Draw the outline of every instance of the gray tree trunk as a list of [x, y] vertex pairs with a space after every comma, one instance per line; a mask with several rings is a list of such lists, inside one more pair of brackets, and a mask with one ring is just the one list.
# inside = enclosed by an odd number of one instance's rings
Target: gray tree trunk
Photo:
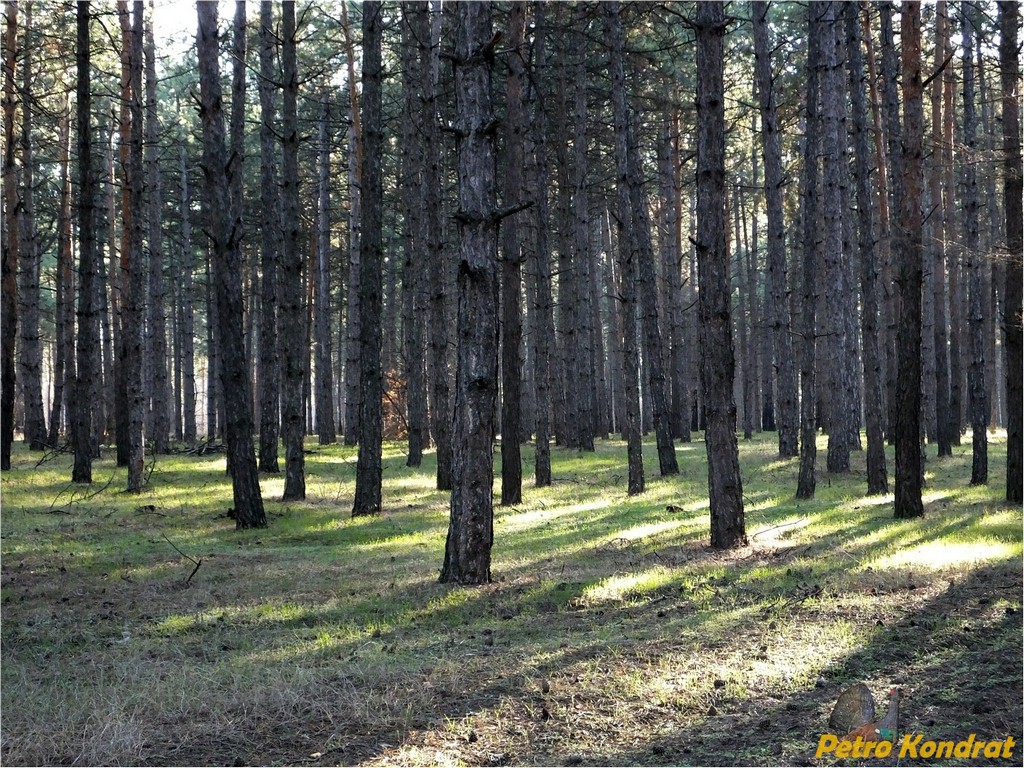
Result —
[[125, 372], [127, 405], [127, 492], [140, 492], [144, 484], [144, 421], [146, 409], [146, 396], [143, 379], [144, 333], [146, 271], [143, 246], [145, 230], [144, 207], [143, 122], [143, 27], [144, 3], [140, 0], [134, 0], [128, 57], [130, 76], [130, 138], [128, 176], [128, 199], [131, 210], [129, 247], [122, 251], [122, 363]]
[[492, 444], [495, 434], [494, 412], [498, 387], [498, 319], [497, 315], [498, 283], [495, 141], [491, 126], [494, 118], [491, 81], [495, 46], [500, 38], [492, 35], [491, 6], [489, 2], [458, 4], [459, 28], [454, 61], [457, 105], [459, 206], [456, 216], [460, 231], [459, 293], [457, 368], [454, 423], [451, 510], [441, 582], [476, 585], [490, 582], [490, 555], [493, 543]]
[[887, 493], [888, 487], [883, 428], [883, 372], [880, 359], [878, 330], [880, 283], [875, 250], [874, 201], [870, 178], [870, 153], [859, 13], [859, 4], [851, 3], [844, 7], [854, 144], [861, 299], [861, 331], [863, 342], [864, 406], [867, 437], [867, 484], [869, 494]]
[[[11, 451], [13, 442], [16, 378], [16, 364], [15, 355], [18, 319], [18, 285], [17, 278], [19, 257], [20, 223], [15, 145], [15, 123], [17, 104], [16, 68], [18, 1], [6, 3], [6, 16], [4, 46], [4, 88], [3, 103], [4, 137], [3, 182], [5, 204], [3, 222], [2, 292], [0, 330], [0, 358], [2, 365], [0, 382], [0, 470], [11, 470]], [[78, 8], [78, 47], [76, 51], [80, 88], [83, 81], [81, 75], [83, 64], [87, 68], [89, 64], [88, 39], [89, 3], [79, 3]], [[86, 467], [84, 480], [77, 477], [79, 456], [76, 451], [76, 481], [91, 482], [91, 470]], [[80, 122], [79, 127], [80, 136], [88, 133], [88, 122], [83, 130]], [[78, 118], [81, 122], [81, 106]], [[84, 39], [85, 51], [81, 50]]]
[[49, 445], [58, 445], [64, 422], [70, 424], [72, 414], [75, 371], [74, 269], [73, 260], [70, 160], [71, 156], [70, 138], [71, 126], [70, 99], [62, 110], [58, 143], [60, 187], [57, 224], [58, 236], [55, 284], [55, 325], [54, 390], [48, 436]]
[[281, 395], [282, 431], [285, 453], [285, 482], [283, 501], [305, 499], [304, 451], [303, 447], [304, 425], [302, 406], [304, 367], [303, 341], [305, 330], [302, 269], [303, 257], [301, 250], [298, 163], [298, 135], [297, 112], [298, 80], [296, 50], [295, 1], [287, 0], [282, 3], [281, 50], [283, 89], [282, 128], [283, 155], [282, 164], [282, 218], [284, 233], [279, 263], [279, 334], [282, 368]]
[[19, 368], [23, 401], [23, 429], [25, 442], [31, 450], [40, 451], [46, 448], [46, 428], [42, 392], [42, 347], [40, 337], [40, 291], [41, 257], [35, 217], [35, 163], [33, 135], [34, 85], [33, 45], [29, 38], [32, 32], [32, 3], [25, 3], [24, 44], [22, 49], [21, 136], [22, 193], [20, 203], [19, 293], [19, 336], [18, 340]]
[[1001, 87], [1006, 241], [1009, 258], [1005, 268], [1004, 309], [1006, 359], [1007, 443], [1006, 500], [1012, 503], [1021, 504], [1024, 479], [1022, 468], [1022, 404], [1024, 400], [1022, 349], [1022, 261], [1024, 254], [1022, 199], [1023, 192], [1020, 129], [1018, 28], [1020, 13], [1018, 4], [1012, 0], [1002, 0], [999, 5]]
[[183, 440], [192, 445], [197, 439], [196, 411], [196, 391], [194, 341], [195, 336], [194, 319], [194, 285], [193, 281], [194, 259], [191, 225], [191, 198], [184, 140], [179, 139], [179, 153], [181, 196], [181, 251], [182, 255], [181, 268], [181, 296], [180, 300], [181, 322], [181, 345]]
[[[403, 99], [402, 164], [403, 241], [404, 261], [402, 277], [402, 311], [404, 364], [407, 387], [408, 452], [406, 466], [419, 467], [427, 437], [427, 401], [423, 346], [424, 321], [425, 234], [423, 220], [424, 181], [422, 135], [424, 127], [422, 116], [422, 82], [417, 71], [418, 60], [417, 22], [414, 17], [428, 13], [426, 3], [420, 2], [402, 6], [402, 45], [401, 50]], [[420, 21], [419, 27], [429, 28]]]
[[642, 494], [645, 484], [642, 449], [640, 401], [639, 356], [637, 348], [636, 289], [639, 256], [633, 233], [628, 171], [629, 119], [625, 101], [624, 40], [619, 3], [615, 0], [603, 4], [607, 42], [611, 55], [612, 84], [615, 121], [614, 134], [618, 197], [617, 231], [622, 327], [623, 411], [622, 430], [627, 442], [628, 479], [627, 490], [629, 495]]
[[729, 270], [725, 236], [725, 183], [724, 62], [723, 43], [726, 27], [723, 4], [704, 1], [697, 4], [696, 26], [697, 46], [697, 233], [696, 242], [699, 276], [699, 305], [702, 389], [707, 416], [706, 446], [707, 450], [712, 548], [723, 549], [745, 545], [747, 540], [745, 532], [742, 487], [736, 438], [736, 409], [733, 393], [735, 367], [729, 304]]
[[203, 166], [206, 182], [207, 221], [211, 242], [220, 336], [222, 341], [221, 380], [225, 401], [225, 435], [230, 456], [235, 520], [237, 528], [265, 527], [267, 523], [262, 500], [252, 438], [253, 425], [248, 371], [244, 354], [243, 336], [242, 261], [240, 238], [242, 234], [239, 218], [240, 207], [232, 201], [232, 189], [241, 167], [238, 156], [226, 158], [225, 135], [218, 56], [217, 4], [200, 2], [197, 6], [199, 23], [197, 42], [200, 82], [200, 111], [203, 133]]
[[[519, 216], [511, 214], [501, 225], [501, 305], [502, 309], [501, 340], [502, 401], [501, 406], [501, 505], [513, 505], [522, 502], [522, 470], [520, 449], [522, 392], [522, 364], [520, 353], [522, 342], [522, 286], [523, 234]], [[527, 7], [525, 2], [517, 1], [511, 6], [509, 24], [509, 69], [506, 98], [503, 204], [506, 208], [522, 204], [525, 191], [522, 174], [525, 156], [524, 146], [527, 127], [525, 98], [527, 49], [525, 39]]]
[[979, 207], [976, 162], [978, 158], [974, 68], [973, 57], [973, 24], [971, 4], [965, 0], [961, 4], [961, 32], [963, 40], [963, 131], [965, 151], [964, 176], [964, 248], [968, 281], [968, 330], [970, 338], [970, 364], [968, 372], [969, 408], [972, 431], [972, 484], [986, 484], [988, 479], [987, 435], [988, 419], [988, 395], [985, 378], [985, 350], [982, 269], [979, 236]]
[[381, 357], [382, 331], [383, 211], [382, 160], [384, 141], [382, 106], [382, 84], [381, 41], [383, 22], [380, 2], [367, 1], [363, 3], [362, 90], [362, 124], [364, 157], [361, 176], [362, 218], [359, 267], [360, 387], [359, 437], [353, 516], [380, 513], [382, 504], [381, 493], [382, 471], [381, 463], [383, 374]]
[[[160, 126], [157, 114], [157, 88], [153, 26], [151, 17], [145, 28], [146, 138], [145, 158], [148, 184], [149, 290], [150, 300], [148, 306], [147, 329], [149, 358], [146, 368], [148, 372], [149, 421], [148, 436], [153, 440], [154, 453], [167, 453], [170, 428], [170, 398], [167, 363], [165, 288], [163, 269], [163, 237], [162, 218], [163, 204], [159, 155]], [[149, 1], [152, 17], [153, 0]]]
[[357, 91], [354, 85], [356, 81], [354, 45], [347, 13], [347, 4], [342, 3], [343, 29], [345, 40], [349, 87], [349, 112], [350, 122], [348, 134], [349, 230], [348, 266], [348, 282], [346, 296], [345, 391], [344, 434], [344, 444], [352, 446], [358, 444], [360, 402], [360, 311], [359, 307], [361, 270], [360, 265], [362, 220], [362, 191], [361, 182], [363, 159], [363, 132]]
[[336, 442], [336, 434], [333, 399], [334, 384], [332, 362], [333, 358], [331, 334], [330, 279], [330, 218], [329, 163], [330, 149], [328, 141], [328, 95], [324, 92], [319, 121], [318, 174], [317, 185], [316, 285], [314, 306], [315, 342], [315, 369], [316, 373], [315, 392], [316, 428], [319, 445], [326, 445]]
[[921, 200], [923, 181], [922, 145], [923, 129], [923, 110], [920, 42], [921, 38], [920, 2], [904, 2], [901, 14], [903, 106], [903, 158], [901, 163], [902, 189], [898, 219], [894, 225], [901, 231], [895, 250], [899, 261], [900, 309], [897, 341], [898, 367], [896, 397], [895, 518], [917, 517], [923, 514], [922, 493], [923, 474], [921, 441], [921, 339], [923, 247]]
[[800, 458], [796, 497], [801, 500], [814, 498], [816, 486], [816, 455], [817, 422], [815, 410], [817, 396], [816, 379], [816, 315], [818, 299], [818, 264], [821, 246], [818, 233], [819, 205], [819, 179], [818, 158], [821, 141], [820, 82], [823, 4], [808, 5], [808, 50], [806, 64], [807, 90], [802, 174], [801, 178], [802, 296], [800, 324], [801, 341], [800, 418]]
[[258, 89], [260, 102], [260, 195], [261, 217], [265, 225], [261, 229], [261, 266], [262, 278], [260, 284], [259, 371], [260, 413], [258, 469], [265, 472], [278, 472], [278, 438], [280, 430], [280, 400], [281, 374], [278, 327], [278, 268], [281, 249], [281, 207], [278, 184], [277, 161], [278, 148], [275, 129], [276, 113], [276, 81], [278, 77], [276, 58], [276, 38], [273, 28], [273, 1], [262, 0], [260, 4], [259, 52], [260, 72]]
[[[81, 396], [88, 392], [98, 374], [96, 349], [99, 343], [96, 298], [97, 257], [94, 224], [95, 186], [92, 161], [91, 101], [91, 44], [89, 30], [91, 15], [90, 3], [82, 2], [77, 5], [76, 65], [77, 69], [76, 104], [77, 138], [79, 267], [79, 298], [77, 310], [77, 376], [75, 388], [73, 431], [74, 455], [72, 482], [92, 483], [93, 433], [92, 419], [94, 404], [91, 397]], [[8, 4], [9, 22], [14, 12]]]

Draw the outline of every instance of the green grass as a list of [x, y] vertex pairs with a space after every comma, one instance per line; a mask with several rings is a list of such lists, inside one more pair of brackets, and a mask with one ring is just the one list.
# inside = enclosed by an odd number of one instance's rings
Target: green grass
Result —
[[144, 493], [121, 493], [126, 476], [107, 458], [95, 464], [93, 487], [69, 486], [70, 456], [41, 459], [19, 448], [2, 482], [2, 759], [5, 764], [809, 764], [835, 698], [851, 682], [864, 679], [880, 699], [893, 684], [906, 690], [901, 730], [940, 738], [1021, 736], [1021, 510], [1003, 505], [1004, 436], [992, 436], [989, 487], [969, 487], [970, 443], [927, 465], [926, 514], [920, 520], [894, 521], [891, 496], [864, 497], [863, 453], [848, 476], [819, 476], [817, 497], [804, 503], [794, 500], [797, 460], [778, 460], [772, 433], [740, 444], [749, 546], [726, 554], [709, 549], [705, 449], [700, 442], [677, 446], [681, 475], [659, 479], [653, 445], [644, 446], [649, 490], [637, 497], [625, 496], [625, 445], [600, 441], [595, 455], [553, 450], [553, 487], [532, 487], [532, 451], [526, 447], [524, 503], [495, 510], [494, 584], [479, 588], [452, 588], [437, 583], [448, 519], [447, 495], [433, 490], [433, 455], [418, 469], [405, 468], [402, 444], [384, 446], [384, 514], [351, 519], [356, 449], [307, 443], [307, 502], [281, 503], [282, 477], [262, 478], [270, 528], [238, 532], [225, 514], [232, 501], [222, 456], [158, 456]]

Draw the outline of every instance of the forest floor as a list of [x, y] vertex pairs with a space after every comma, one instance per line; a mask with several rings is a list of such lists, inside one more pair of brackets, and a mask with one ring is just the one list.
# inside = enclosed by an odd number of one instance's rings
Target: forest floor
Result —
[[[282, 477], [262, 478], [271, 525], [266, 530], [235, 532], [223, 454], [157, 456], [145, 492], [127, 496], [109, 449], [95, 466], [93, 487], [69, 486], [71, 457], [15, 452], [13, 471], [3, 474], [0, 763], [21, 764], [260, 765], [827, 765], [843, 761], [813, 756], [838, 694], [856, 680], [869, 684], [883, 712], [890, 687], [904, 689], [900, 731], [938, 739], [1022, 737], [1022, 514], [1003, 503], [1005, 435], [991, 437], [991, 486], [970, 488], [970, 438], [940, 462], [929, 447], [925, 517], [910, 521], [893, 520], [891, 496], [866, 497], [862, 452], [847, 477], [820, 475], [816, 500], [794, 501], [797, 460], [777, 460], [774, 433], [740, 443], [749, 546], [729, 554], [709, 550], [706, 452], [701, 442], [677, 446], [681, 475], [659, 479], [653, 445], [647, 445], [648, 491], [635, 498], [625, 495], [625, 445], [600, 441], [595, 455], [553, 450], [554, 487], [534, 489], [531, 448], [527, 447], [523, 504], [495, 510], [494, 584], [480, 588], [452, 588], [438, 583], [448, 517], [447, 495], [433, 490], [433, 455], [418, 469], [405, 468], [402, 444], [385, 446], [384, 511], [379, 517], [351, 519], [356, 449], [307, 443], [307, 502], [281, 504]], [[903, 765], [969, 763], [902, 758]], [[1020, 765], [1020, 746], [1012, 758], [985, 763]]]

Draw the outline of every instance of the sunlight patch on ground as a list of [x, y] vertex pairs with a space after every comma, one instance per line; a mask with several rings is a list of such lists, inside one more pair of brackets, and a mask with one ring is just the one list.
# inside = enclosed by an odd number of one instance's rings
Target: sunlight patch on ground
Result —
[[669, 520], [671, 521], [654, 522], [634, 527], [617, 533], [612, 537], [612, 541], [618, 540], [635, 541], [640, 539], [669, 531], [679, 527], [683, 524], [684, 520]]
[[607, 578], [596, 584], [585, 589], [582, 596], [584, 601], [611, 601], [622, 600], [628, 597], [654, 591], [673, 581], [674, 573], [661, 566], [657, 566], [648, 570]]
[[1021, 548], [1019, 544], [992, 540], [984, 540], [960, 543], [944, 541], [936, 541], [901, 550], [880, 558], [877, 562], [881, 568], [895, 568], [911, 566], [935, 569], [941, 569], [947, 567], [1008, 559], [1020, 556]]
[[501, 523], [509, 529], [513, 530], [529, 528], [543, 522], [574, 513], [589, 512], [610, 507], [612, 502], [606, 498], [592, 502], [554, 507], [545, 507], [500, 518]]

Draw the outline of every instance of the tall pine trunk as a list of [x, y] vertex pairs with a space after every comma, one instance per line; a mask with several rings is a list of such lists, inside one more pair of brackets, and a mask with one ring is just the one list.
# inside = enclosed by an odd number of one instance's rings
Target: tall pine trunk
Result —
[[[521, 306], [522, 276], [522, 235], [519, 216], [512, 215], [503, 222], [501, 232], [501, 303], [502, 310], [501, 341], [502, 400], [501, 405], [501, 456], [502, 460], [501, 505], [513, 505], [522, 502], [522, 470], [520, 448], [522, 389], [522, 364], [520, 353], [522, 342], [522, 311]], [[509, 27], [509, 70], [506, 99], [503, 205], [507, 207], [520, 205], [524, 190], [522, 175], [526, 121], [525, 116], [526, 2], [519, 0], [512, 5]]]
[[260, 104], [260, 201], [261, 217], [265, 225], [261, 229], [260, 253], [262, 279], [260, 285], [259, 368], [260, 415], [258, 468], [265, 472], [278, 473], [278, 440], [280, 429], [280, 401], [281, 373], [278, 330], [279, 300], [278, 266], [281, 249], [281, 204], [278, 184], [276, 122], [276, 83], [278, 76], [276, 57], [276, 38], [273, 28], [273, 0], [262, 0], [260, 4], [259, 51], [260, 73], [258, 89]]
[[149, 258], [149, 302], [146, 334], [149, 342], [148, 380], [147, 384], [150, 407], [149, 435], [156, 453], [167, 453], [170, 428], [170, 398], [167, 363], [165, 288], [163, 269], [163, 204], [159, 155], [160, 126], [157, 114], [157, 101], [156, 56], [152, 18], [153, 0], [150, 0], [151, 17], [145, 29], [146, 119], [146, 163], [149, 198], [148, 214]]
[[329, 112], [327, 94], [324, 94], [319, 119], [319, 132], [317, 196], [316, 279], [315, 298], [315, 367], [316, 373], [315, 394], [316, 428], [319, 445], [325, 445], [337, 442], [333, 401], [334, 383], [333, 379], [331, 331], [330, 320], [330, 211], [329, 168], [330, 148], [328, 142], [328, 128]]
[[44, 450], [46, 446], [46, 430], [42, 391], [42, 347], [40, 337], [40, 296], [41, 254], [35, 215], [35, 166], [33, 124], [34, 97], [33, 92], [34, 80], [33, 44], [29, 38], [32, 32], [32, 3], [25, 3], [24, 45], [22, 49], [21, 136], [22, 192], [20, 202], [21, 245], [19, 249], [20, 281], [18, 297], [19, 303], [19, 366], [23, 399], [23, 424], [25, 441], [31, 450]]
[[62, 110], [58, 149], [60, 160], [59, 180], [60, 186], [57, 228], [58, 238], [55, 295], [55, 325], [54, 392], [49, 426], [48, 441], [52, 446], [58, 444], [64, 422], [69, 423], [72, 415], [75, 369], [74, 272], [73, 259], [70, 161], [71, 157], [70, 137], [71, 129], [70, 99]]
[[381, 41], [383, 22], [380, 2], [367, 1], [363, 3], [362, 92], [362, 120], [364, 157], [361, 176], [362, 214], [359, 273], [360, 403], [355, 495], [352, 516], [380, 513], [381, 509], [382, 467], [381, 463], [383, 374], [382, 367], [382, 319], [383, 222], [382, 154], [384, 150], [384, 133], [382, 109], [382, 82]]
[[971, 4], [965, 0], [961, 4], [961, 30], [963, 42], [963, 133], [966, 157], [964, 165], [964, 249], [968, 281], [968, 332], [970, 340], [970, 363], [968, 371], [969, 412], [972, 431], [972, 465], [971, 484], [985, 484], [988, 479], [987, 435], [988, 417], [988, 395], [985, 378], [985, 353], [982, 266], [979, 237], [979, 207], [976, 163], [978, 158], [974, 68], [973, 57], [973, 14]]
[[736, 409], [733, 393], [735, 367], [729, 304], [729, 274], [725, 214], [724, 40], [726, 21], [722, 4], [705, 0], [697, 3], [696, 25], [697, 47], [697, 231], [696, 242], [699, 277], [699, 306], [702, 390], [707, 416], [706, 446], [707, 450], [712, 548], [723, 549], [746, 545], [745, 531], [742, 488], [736, 438]]
[[[4, 193], [4, 236], [2, 264], [2, 292], [0, 329], [0, 418], [0, 470], [11, 470], [11, 451], [13, 442], [16, 375], [15, 355], [17, 331], [18, 284], [17, 280], [20, 238], [19, 207], [16, 163], [15, 158], [15, 121], [17, 105], [16, 83], [17, 21], [19, 3], [14, 0], [6, 4], [6, 16], [4, 46], [4, 82], [3, 105], [4, 133], [3, 183]], [[78, 48], [76, 52], [79, 77], [79, 94], [83, 83], [88, 86], [88, 75], [83, 81], [83, 59], [86, 72], [89, 65], [88, 37], [89, 3], [79, 3], [78, 8]], [[79, 105], [79, 135], [88, 134], [88, 121], [83, 131], [81, 109]], [[87, 468], [84, 479], [76, 477], [79, 481], [89, 482], [91, 477]], [[76, 452], [76, 471], [78, 457]]]
[[923, 180], [922, 146], [923, 126], [923, 109], [921, 65], [921, 34], [920, 2], [903, 3], [901, 21], [902, 43], [903, 122], [902, 196], [896, 227], [901, 229], [896, 254], [899, 261], [900, 307], [897, 342], [898, 368], [896, 399], [895, 516], [900, 519], [923, 515], [922, 492], [923, 467], [921, 444], [921, 341], [923, 246], [921, 204]]
[[203, 165], [206, 182], [207, 223], [211, 242], [220, 336], [222, 341], [221, 382], [225, 400], [225, 435], [231, 470], [235, 520], [238, 528], [266, 527], [267, 522], [261, 495], [252, 438], [252, 417], [249, 378], [244, 352], [240, 207], [232, 200], [236, 174], [241, 172], [240, 158], [234, 153], [226, 159], [225, 136], [218, 57], [217, 4], [201, 3], [197, 5], [199, 22], [197, 41], [200, 83], [200, 112], [203, 134]]
[[607, 44], [610, 50], [614, 112], [614, 134], [618, 200], [618, 211], [615, 217], [618, 228], [618, 263], [620, 275], [619, 291], [622, 321], [622, 360], [624, 407], [622, 431], [627, 443], [628, 478], [627, 489], [629, 495], [642, 494], [645, 484], [642, 450], [639, 367], [639, 356], [637, 348], [636, 292], [638, 255], [631, 220], [631, 204], [628, 180], [628, 152], [629, 134], [625, 92], [624, 40], [619, 3], [615, 0], [604, 4]]
[[1008, 502], [1021, 504], [1024, 481], [1022, 470], [1022, 402], [1024, 395], [1022, 384], [1022, 285], [1022, 258], [1024, 254], [1022, 199], [1023, 193], [1020, 130], [1019, 77], [1020, 70], [1017, 39], [1020, 12], [1018, 4], [1012, 0], [1003, 0], [999, 5], [1001, 85], [1004, 168], [1004, 193], [1008, 260], [1005, 268], [1004, 311], [1006, 357], [1007, 447], [1006, 496]]
[[883, 429], [883, 372], [880, 357], [878, 328], [880, 284], [875, 248], [874, 203], [870, 178], [870, 153], [859, 14], [859, 3], [850, 3], [844, 7], [854, 144], [861, 301], [861, 332], [863, 341], [864, 405], [867, 440], [867, 484], [869, 494], [887, 493], [888, 486]]
[[79, 295], [77, 314], [77, 376], [75, 388], [73, 436], [74, 450], [73, 482], [91, 483], [93, 450], [93, 398], [86, 396], [99, 372], [96, 351], [99, 342], [96, 297], [97, 252], [94, 225], [95, 183], [92, 160], [92, 135], [90, 121], [92, 103], [91, 94], [91, 44], [89, 30], [91, 15], [90, 2], [80, 2], [77, 6], [76, 66], [77, 70], [76, 105], [78, 168]]
[[489, 582], [493, 528], [493, 481], [492, 444], [495, 434], [494, 412], [498, 388], [498, 328], [497, 305], [499, 287], [497, 249], [498, 214], [496, 210], [495, 141], [491, 127], [494, 120], [492, 86], [494, 46], [501, 37], [492, 35], [491, 6], [488, 2], [458, 4], [459, 29], [454, 60], [457, 105], [459, 206], [456, 216], [460, 232], [460, 258], [458, 274], [457, 368], [453, 438], [452, 488], [449, 526], [440, 581], [446, 583], [479, 585]]
[[786, 299], [787, 283], [785, 232], [782, 195], [784, 181], [775, 93], [772, 76], [767, 25], [768, 3], [761, 0], [753, 3], [755, 62], [765, 169], [765, 191], [767, 212], [768, 310], [770, 317], [766, 319], [772, 329], [776, 373], [778, 446], [780, 457], [796, 456], [798, 451], [798, 432], [799, 420], [796, 365], [790, 329], [790, 318]]
[[295, 1], [287, 0], [282, 5], [282, 21], [281, 25], [283, 94], [282, 125], [283, 158], [282, 163], [282, 218], [284, 233], [279, 265], [279, 336], [283, 371], [281, 386], [282, 430], [285, 453], [286, 474], [283, 501], [305, 499], [304, 451], [303, 446], [304, 428], [302, 406], [304, 367], [303, 343], [304, 335], [303, 283], [302, 276], [303, 257], [301, 251], [298, 164], [298, 135], [297, 112], [298, 79], [296, 50]]

